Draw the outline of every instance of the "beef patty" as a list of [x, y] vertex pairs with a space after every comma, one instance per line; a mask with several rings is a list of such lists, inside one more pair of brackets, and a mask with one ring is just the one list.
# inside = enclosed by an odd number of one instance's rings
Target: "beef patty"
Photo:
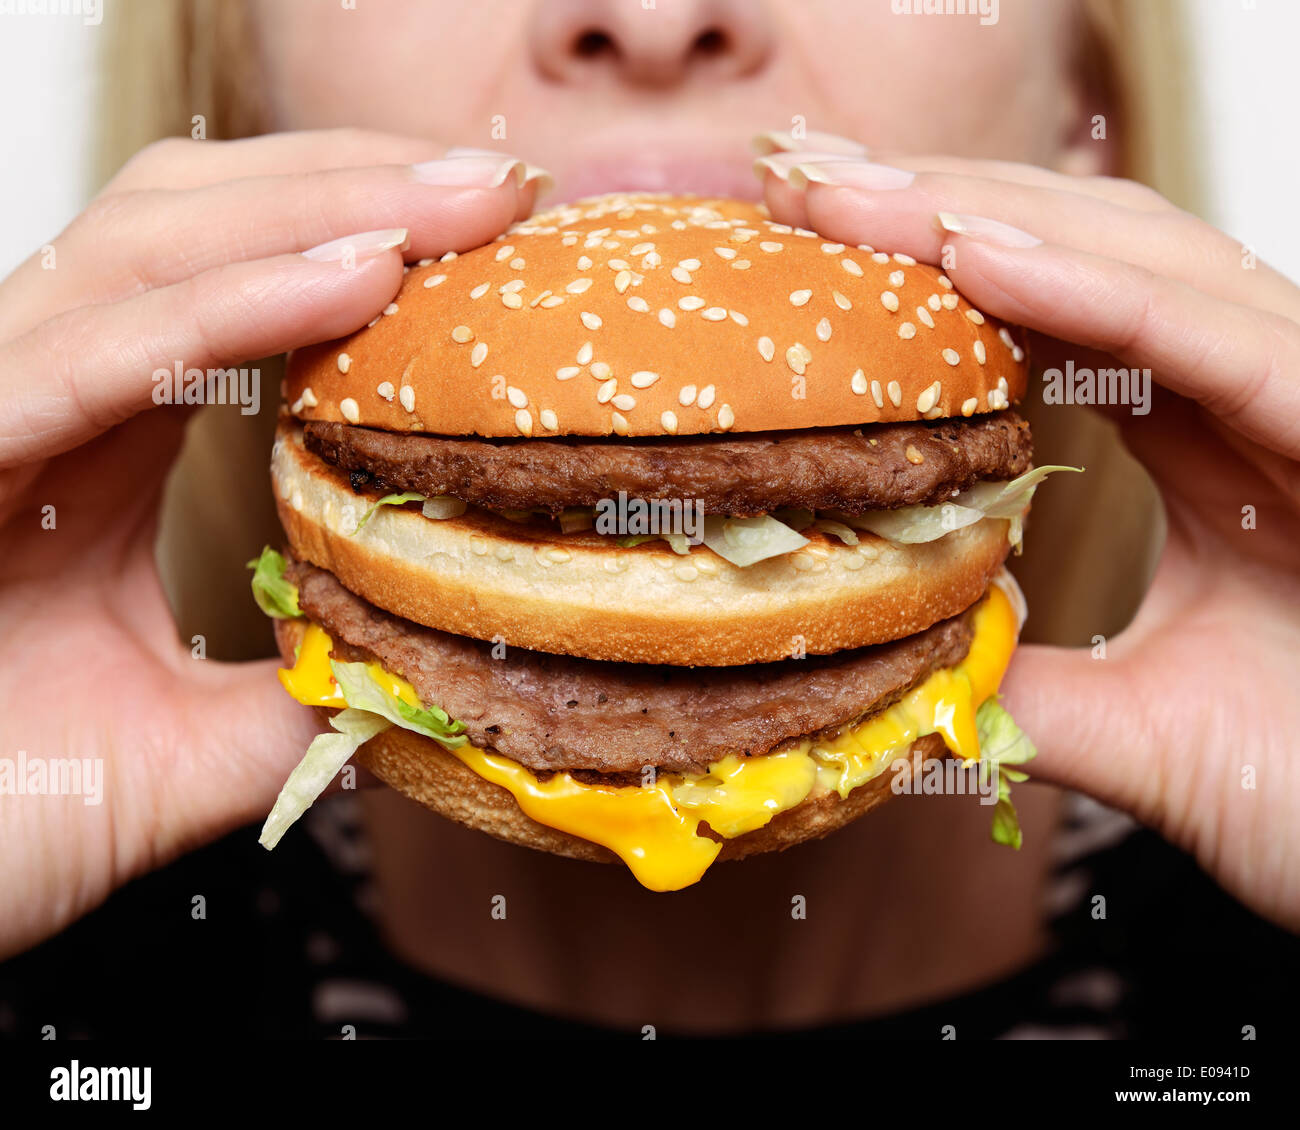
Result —
[[[510, 648], [503, 659], [492, 659], [491, 644], [424, 627], [384, 612], [351, 593], [328, 571], [294, 562], [286, 574], [299, 588], [299, 607], [331, 635], [337, 659], [373, 659], [412, 683], [423, 702], [437, 705], [463, 724], [473, 745], [495, 750], [536, 771], [589, 770], [607, 774], [634, 772], [649, 764], [668, 771], [701, 772], [728, 753], [764, 754], [786, 743], [884, 709], [938, 668], [955, 665], [966, 655], [972, 638], [971, 611], [896, 642], [822, 656], [729, 668], [686, 668], [596, 661]], [[287, 621], [276, 621], [282, 650], [287, 650]]]
[[354, 488], [455, 496], [471, 504], [498, 509], [544, 508], [555, 514], [567, 507], [590, 507], [625, 490], [629, 497], [702, 500], [704, 513], [750, 516], [784, 507], [860, 512], [919, 504], [935, 505], [981, 480], [1011, 479], [1030, 468], [1033, 447], [1028, 423], [1011, 410], [967, 420], [895, 423], [848, 428], [620, 441], [567, 437], [542, 440], [488, 440], [395, 433], [329, 422], [307, 422], [304, 427], [306, 448], [351, 475]]

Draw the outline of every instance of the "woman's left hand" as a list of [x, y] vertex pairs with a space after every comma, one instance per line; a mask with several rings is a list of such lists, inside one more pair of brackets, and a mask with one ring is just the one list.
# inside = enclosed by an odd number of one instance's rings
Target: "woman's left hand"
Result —
[[1086, 792], [1137, 817], [1189, 852], [1227, 889], [1264, 916], [1300, 930], [1300, 701], [1292, 669], [1300, 654], [1300, 288], [1250, 255], [1240, 244], [1141, 185], [1119, 179], [1073, 177], [1011, 163], [876, 154], [876, 164], [850, 157], [792, 152], [772, 154], [759, 167], [773, 218], [850, 245], [866, 244], [942, 266], [961, 292], [984, 311], [1035, 332], [1036, 361], [1151, 369], [1156, 388], [1150, 415], [1111, 411], [1127, 444], [1156, 482], [1168, 514], [1168, 537], [1151, 587], [1132, 625], [1109, 643], [1106, 661], [1093, 660], [1090, 651], [1029, 645], [1019, 650], [1003, 687], [1008, 707], [1038, 746], [1034, 777]]

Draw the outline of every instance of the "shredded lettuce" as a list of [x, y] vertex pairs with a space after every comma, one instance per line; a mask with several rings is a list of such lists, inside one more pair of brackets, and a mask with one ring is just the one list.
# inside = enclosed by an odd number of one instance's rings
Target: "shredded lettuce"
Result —
[[259, 843], [269, 850], [274, 848], [288, 829], [301, 817], [320, 795], [343, 766], [363, 743], [389, 727], [390, 723], [385, 719], [362, 709], [345, 709], [329, 719], [335, 732], [319, 734], [311, 743], [302, 759], [292, 772], [281, 790], [260, 834]]
[[663, 540], [668, 542], [675, 553], [682, 555], [690, 554], [690, 539], [683, 533], [662, 533], [654, 534], [631, 535], [617, 538], [617, 543], [620, 547], [629, 548], [654, 540]]
[[1008, 482], [978, 483], [947, 502], [934, 506], [912, 506], [886, 511], [870, 511], [859, 515], [845, 516], [843, 520], [853, 527], [867, 530], [896, 543], [911, 544], [936, 540], [955, 530], [972, 524], [986, 517], [1010, 519], [1009, 541], [1018, 550], [1021, 540], [1023, 514], [1038, 484], [1049, 474], [1056, 471], [1082, 472], [1082, 468], [1051, 465], [1036, 468]]
[[763, 515], [746, 518], [730, 518], [714, 515], [704, 518], [703, 542], [712, 551], [737, 566], [745, 567], [767, 558], [791, 552], [808, 543], [808, 539], [771, 515]]
[[981, 752], [981, 773], [996, 771], [998, 775], [998, 798], [993, 817], [992, 836], [994, 841], [1019, 850], [1022, 843], [1022, 834], [1015, 808], [1010, 798], [1010, 784], [1028, 780], [1028, 774], [1006, 767], [1015, 764], [1023, 764], [1036, 756], [1036, 750], [1030, 739], [1018, 726], [1007, 711], [998, 704], [995, 696], [982, 703], [976, 714], [977, 733]]
[[397, 494], [389, 494], [374, 502], [366, 511], [353, 532], [358, 533], [366, 524], [377, 509], [386, 505], [399, 505], [414, 501], [425, 501], [425, 496], [416, 492], [408, 492]]
[[437, 707], [417, 707], [403, 701], [376, 680], [364, 662], [347, 663], [331, 660], [331, 669], [348, 706], [377, 715], [398, 726], [434, 739], [448, 749], [457, 748], [465, 743], [463, 723], [451, 720], [445, 711]]
[[839, 521], [823, 518], [819, 518], [812, 523], [813, 528], [836, 537], [846, 545], [855, 546], [859, 544], [859, 538], [848, 525]]
[[297, 587], [284, 577], [286, 562], [281, 554], [267, 546], [258, 558], [249, 561], [246, 566], [254, 570], [251, 586], [256, 603], [266, 615], [279, 619], [300, 618], [303, 614], [298, 605]]

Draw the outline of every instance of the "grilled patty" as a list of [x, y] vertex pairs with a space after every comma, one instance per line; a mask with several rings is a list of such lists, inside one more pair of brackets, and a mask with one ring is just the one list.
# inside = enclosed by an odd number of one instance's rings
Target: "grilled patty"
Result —
[[[536, 771], [587, 770], [608, 774], [636, 772], [648, 764], [667, 771], [699, 772], [728, 753], [763, 754], [791, 741], [884, 709], [938, 668], [955, 665], [968, 653], [971, 638], [970, 611], [900, 641], [823, 656], [730, 668], [686, 668], [596, 661], [511, 648], [503, 659], [492, 659], [492, 645], [424, 627], [382, 611], [346, 590], [330, 572], [295, 562], [286, 575], [299, 586], [299, 607], [333, 637], [335, 658], [375, 660], [412, 683], [423, 702], [438, 706], [463, 724], [473, 745], [495, 750]], [[285, 621], [276, 621], [283, 652], [292, 653]]]
[[492, 509], [544, 509], [556, 514], [567, 507], [590, 507], [623, 491], [633, 498], [702, 500], [704, 513], [750, 516], [785, 507], [860, 512], [942, 502], [978, 481], [1011, 479], [1031, 467], [1032, 445], [1028, 424], [1011, 410], [977, 418], [782, 432], [686, 437], [677, 440], [621, 441], [566, 437], [542, 440], [484, 440], [395, 433], [329, 422], [307, 422], [304, 427], [306, 448], [350, 474], [354, 488], [453, 496]]

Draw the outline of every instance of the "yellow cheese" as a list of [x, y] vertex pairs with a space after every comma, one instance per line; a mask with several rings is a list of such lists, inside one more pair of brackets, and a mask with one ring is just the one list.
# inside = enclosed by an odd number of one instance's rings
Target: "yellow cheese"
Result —
[[[891, 707], [828, 738], [806, 740], [779, 752], [748, 758], [733, 754], [711, 765], [708, 774], [690, 776], [661, 774], [641, 787], [591, 785], [559, 772], [544, 782], [515, 761], [468, 745], [449, 751], [480, 776], [508, 790], [526, 814], [538, 822], [604, 846], [620, 857], [643, 885], [654, 890], [674, 890], [697, 882], [716, 858], [721, 843], [698, 833], [701, 821], [726, 839], [754, 831], [814, 793], [833, 789], [842, 797], [882, 772], [918, 738], [938, 732], [953, 755], [969, 763], [980, 756], [974, 715], [978, 706], [997, 691], [1019, 634], [1017, 615], [1007, 595], [995, 584], [975, 614], [972, 644], [966, 657], [956, 667], [938, 670]], [[288, 693], [308, 705], [345, 706], [329, 667], [330, 638], [319, 625], [309, 625], [293, 669], [279, 671]], [[411, 685], [372, 662], [370, 672], [409, 704], [421, 705]]]

